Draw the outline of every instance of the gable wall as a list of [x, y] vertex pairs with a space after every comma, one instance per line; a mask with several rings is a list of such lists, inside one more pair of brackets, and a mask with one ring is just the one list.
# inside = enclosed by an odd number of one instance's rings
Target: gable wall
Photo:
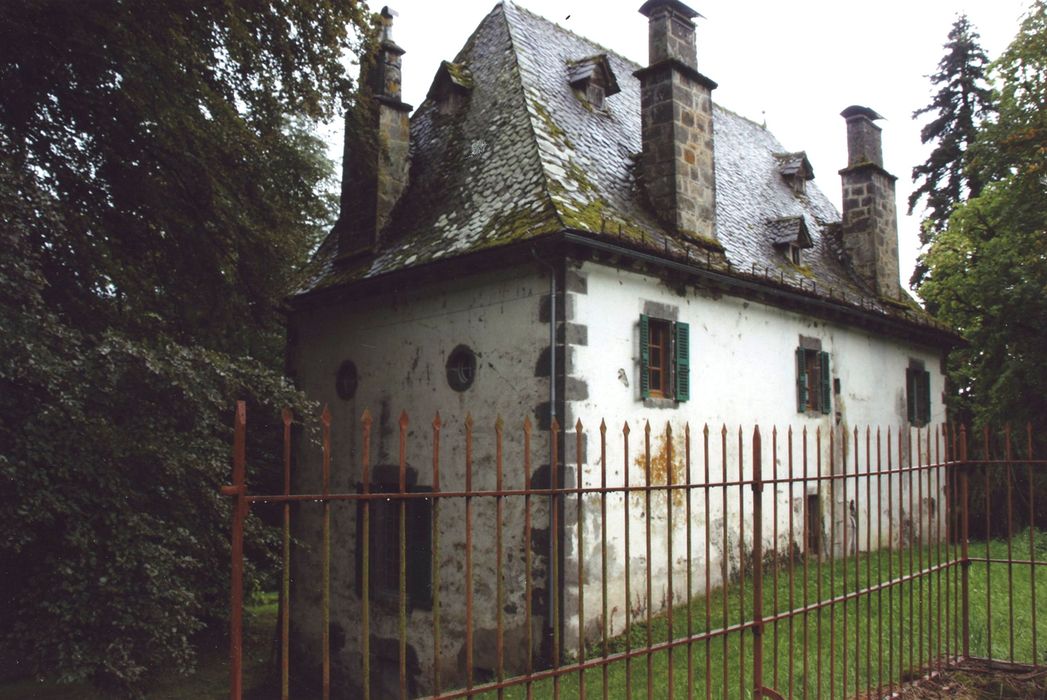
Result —
[[[541, 357], [549, 344], [548, 325], [542, 318], [550, 282], [532, 265], [422, 285], [409, 292], [348, 301], [297, 311], [292, 318], [293, 340], [289, 365], [298, 385], [311, 398], [329, 406], [332, 414], [332, 493], [355, 492], [361, 473], [361, 415], [366, 407], [373, 413], [372, 465], [399, 465], [399, 412], [408, 411], [407, 465], [417, 470], [417, 484], [432, 486], [432, 421], [438, 410], [442, 419], [440, 477], [442, 490], [465, 490], [465, 415], [471, 410], [474, 421], [473, 489], [495, 489], [494, 431], [497, 415], [505, 416], [505, 488], [522, 488], [522, 420], [548, 399], [548, 375], [538, 376]], [[332, 659], [334, 687], [360, 689], [360, 599], [356, 589], [357, 513], [353, 503], [332, 504]], [[442, 678], [446, 688], [464, 679], [464, 500], [457, 498], [441, 501], [439, 513]], [[294, 515], [296, 532], [302, 543], [293, 554], [292, 634], [306, 673], [320, 662], [320, 504], [305, 504]], [[489, 670], [495, 669], [494, 499], [477, 497], [473, 504], [475, 666]], [[506, 604], [506, 666], [520, 671], [526, 664], [522, 498], [505, 500]], [[370, 611], [373, 697], [398, 696], [397, 603], [372, 600]], [[431, 688], [433, 648], [431, 612], [416, 609], [408, 615], [408, 676], [418, 692]], [[450, 389], [444, 366], [449, 353], [463, 342], [479, 355], [475, 384], [463, 394]], [[299, 446], [294, 492], [320, 492], [320, 450], [315, 443]], [[355, 361], [361, 378], [355, 399], [343, 402], [335, 392], [335, 374], [342, 360]], [[535, 428], [533, 443], [533, 471], [547, 463], [547, 434]], [[538, 546], [533, 553], [534, 587], [544, 591], [545, 549]], [[548, 528], [547, 510], [537, 497], [531, 509], [535, 532]], [[544, 609], [534, 606], [534, 643], [539, 643]]]

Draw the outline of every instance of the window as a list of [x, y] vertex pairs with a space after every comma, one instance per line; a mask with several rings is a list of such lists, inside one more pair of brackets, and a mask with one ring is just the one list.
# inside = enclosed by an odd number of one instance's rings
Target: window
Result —
[[922, 427], [930, 421], [931, 412], [930, 401], [930, 373], [925, 370], [922, 362], [912, 361], [906, 371], [906, 387], [908, 418], [909, 422], [915, 426]]
[[359, 380], [356, 366], [350, 359], [342, 362], [336, 374], [336, 392], [340, 399], [345, 400], [351, 400], [355, 395], [358, 385]]
[[[372, 600], [384, 600], [395, 602], [399, 601], [400, 539], [400, 514], [402, 503], [404, 513], [406, 569], [405, 588], [407, 602], [410, 607], [429, 609], [432, 603], [432, 500], [425, 498], [397, 499], [371, 499], [369, 511], [369, 594]], [[399, 493], [398, 466], [385, 465], [375, 468], [376, 482], [371, 484], [371, 493]], [[357, 504], [357, 530], [356, 583], [357, 594], [363, 596], [363, 500]], [[412, 493], [432, 491], [429, 487], [413, 485], [409, 480], [405, 491]], [[357, 490], [362, 493], [362, 484], [357, 484]]]
[[599, 85], [594, 82], [590, 82], [587, 87], [586, 95], [589, 104], [596, 109], [604, 109], [605, 91], [602, 85]]
[[642, 398], [662, 398], [683, 401], [689, 400], [689, 324], [650, 317], [644, 313], [640, 318], [640, 340], [641, 360], [640, 385]]
[[804, 505], [804, 552], [810, 554], [819, 554], [820, 549], [821, 517], [821, 509], [819, 495], [812, 494], [807, 496]]
[[791, 184], [794, 194], [799, 195], [804, 195], [806, 190], [806, 174], [800, 169], [791, 179]]
[[797, 411], [802, 412], [820, 412], [824, 414], [830, 413], [831, 403], [831, 379], [828, 353], [820, 350], [820, 341], [802, 338], [801, 345], [796, 351], [797, 385]]
[[797, 245], [789, 245], [788, 252], [789, 250], [789, 257], [791, 262], [796, 265], [801, 265], [801, 248]]
[[592, 109], [601, 110], [605, 108], [605, 98], [618, 93], [620, 89], [610, 62], [605, 54], [600, 54], [577, 60], [571, 60], [567, 62], [568, 81], [577, 97], [583, 104]]
[[477, 358], [472, 349], [465, 345], [459, 345], [451, 351], [446, 364], [446, 373], [449, 386], [457, 392], [463, 392], [471, 386], [475, 379], [477, 364]]

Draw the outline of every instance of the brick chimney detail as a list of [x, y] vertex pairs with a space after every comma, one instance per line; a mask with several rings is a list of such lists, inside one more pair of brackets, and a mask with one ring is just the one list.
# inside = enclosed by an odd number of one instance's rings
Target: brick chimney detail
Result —
[[895, 183], [897, 178], [883, 168], [881, 129], [873, 122], [883, 118], [868, 107], [852, 106], [841, 112], [847, 123], [848, 166], [840, 171], [843, 192], [842, 241], [854, 272], [879, 297], [896, 299], [900, 297], [897, 214], [895, 196]]
[[715, 177], [713, 143], [712, 91], [717, 84], [696, 70], [695, 18], [698, 13], [677, 0], [649, 0], [639, 9], [649, 20], [649, 66], [634, 73], [641, 80], [641, 110], [642, 152], [638, 174], [652, 207], [667, 226], [681, 236], [716, 250], [723, 250], [716, 240], [715, 221]]
[[374, 48], [373, 64], [367, 79], [361, 78], [360, 98], [346, 117], [340, 216], [335, 225], [339, 243], [339, 257], [343, 259], [374, 251], [394, 207], [408, 183], [410, 132], [409, 113], [413, 107], [401, 101], [401, 58], [405, 51], [392, 40], [392, 25], [397, 13], [384, 6], [380, 14], [382, 29], [379, 40]]

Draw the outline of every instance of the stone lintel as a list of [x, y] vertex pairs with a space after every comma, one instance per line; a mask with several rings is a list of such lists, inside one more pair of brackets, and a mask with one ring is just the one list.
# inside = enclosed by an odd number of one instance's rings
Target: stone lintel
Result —
[[403, 102], [398, 99], [382, 95], [375, 95], [373, 99], [383, 105], [391, 108], [395, 110], [408, 113], [413, 110], [413, 106]]
[[718, 85], [715, 81], [705, 76], [695, 69], [679, 60], [670, 58], [658, 62], [634, 72], [633, 75], [642, 81], [648, 78], [657, 76], [664, 71], [675, 69], [692, 80], [696, 82], [710, 90], [716, 89]]
[[638, 11], [645, 16], [649, 17], [662, 8], [666, 8], [680, 15], [692, 20], [702, 15], [679, 0], [647, 0]]
[[390, 39], [383, 39], [380, 43], [380, 49], [394, 54], [398, 56], [403, 56], [407, 51]]
[[898, 178], [886, 170], [881, 166], [872, 162], [865, 162], [844, 168], [838, 171], [838, 175], [847, 176], [848, 174], [857, 173], [864, 171], [869, 171], [873, 173], [879, 174], [889, 179], [892, 183], [896, 182]]

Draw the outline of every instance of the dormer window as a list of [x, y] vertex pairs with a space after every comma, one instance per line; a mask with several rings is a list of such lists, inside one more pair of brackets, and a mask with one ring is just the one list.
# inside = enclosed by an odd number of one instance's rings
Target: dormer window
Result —
[[474, 82], [470, 71], [462, 64], [456, 64], [443, 60], [426, 97], [435, 102], [440, 114], [452, 114], [458, 112], [465, 104], [474, 86]]
[[806, 182], [814, 178], [813, 169], [804, 151], [794, 153], [776, 154], [779, 164], [779, 171], [786, 183], [796, 195], [804, 195], [806, 191]]
[[771, 220], [765, 223], [766, 234], [773, 246], [784, 254], [789, 262], [798, 266], [802, 264], [802, 251], [813, 247], [813, 241], [804, 216], [797, 216]]
[[568, 63], [568, 80], [574, 91], [577, 98], [590, 109], [604, 110], [606, 98], [618, 93], [620, 89], [613, 71], [605, 54], [600, 54]]
[[587, 87], [587, 93], [586, 97], [590, 105], [596, 109], [604, 109], [605, 91], [603, 87], [594, 82], [590, 82]]
[[788, 254], [790, 259], [792, 263], [798, 266], [801, 265], [802, 258], [801, 255], [801, 249], [798, 245], [794, 244], [790, 244], [788, 247]]

